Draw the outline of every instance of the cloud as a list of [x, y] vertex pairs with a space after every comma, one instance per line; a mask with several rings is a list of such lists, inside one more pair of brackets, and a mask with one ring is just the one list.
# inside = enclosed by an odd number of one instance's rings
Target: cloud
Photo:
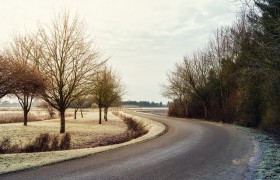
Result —
[[121, 72], [124, 80], [131, 92], [128, 98], [138, 100], [143, 99], [157, 101], [161, 100], [159, 83], [164, 82], [166, 78], [165, 74], [168, 69], [171, 69], [175, 62], [180, 60], [185, 54], [205, 45], [208, 40], [209, 35], [218, 27], [222, 25], [229, 25], [235, 17], [234, 11], [235, 7], [234, 5], [225, 0], [163, 0], [82, 0], [78, 1], [74, 0], [62, 0], [58, 1], [54, 0], [44, 1], [31, 0], [19, 1], [1, 1], [0, 14], [2, 25], [0, 36], [0, 41], [4, 42], [8, 40], [13, 31], [20, 32], [31, 29], [35, 29], [38, 20], [48, 23], [55, 13], [63, 9], [69, 9], [73, 14], [77, 12], [87, 25], [89, 34], [95, 39], [96, 45], [104, 51], [106, 56], [111, 56], [111, 62], [115, 68]]

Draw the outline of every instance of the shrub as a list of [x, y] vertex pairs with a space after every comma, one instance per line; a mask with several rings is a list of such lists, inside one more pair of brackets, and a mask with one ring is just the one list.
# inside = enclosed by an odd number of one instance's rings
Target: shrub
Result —
[[33, 143], [31, 143], [24, 148], [24, 151], [27, 152], [41, 152], [59, 150], [66, 150], [70, 149], [71, 145], [71, 137], [69, 133], [65, 133], [62, 137], [60, 142], [59, 144], [59, 139], [57, 135], [50, 136], [48, 133], [43, 133], [45, 134], [40, 134], [35, 140]]
[[61, 141], [59, 145], [59, 149], [62, 150], [66, 150], [70, 149], [71, 145], [71, 137], [69, 133], [65, 133], [62, 137]]
[[148, 133], [148, 131], [145, 127], [142, 122], [139, 122], [132, 118], [133, 117], [128, 117], [119, 113], [115, 112], [117, 113], [113, 113], [116, 115], [120, 117], [124, 122], [127, 126], [127, 128], [126, 137], [127, 135], [129, 140], [130, 140], [141, 136], [147, 133]]
[[51, 137], [50, 151], [51, 150], [55, 150], [53, 151], [57, 150], [61, 149], [59, 147], [59, 140], [58, 136], [54, 135]]
[[10, 139], [6, 138], [4, 138], [0, 145], [0, 153], [5, 154], [6, 152], [7, 154], [9, 150], [11, 146], [11, 144]]
[[123, 120], [127, 126], [128, 128], [128, 130], [127, 135], [131, 138], [129, 139], [133, 139], [141, 136], [147, 133], [149, 131], [147, 130], [146, 130], [144, 125], [143, 124], [143, 123], [135, 121], [132, 117], [124, 117]]
[[39, 135], [36, 139], [28, 144], [22, 148], [21, 148], [17, 145], [11, 145], [11, 142], [9, 138], [4, 138], [0, 144], [0, 154], [11, 153], [17, 153], [24, 152], [28, 153], [35, 152], [41, 152], [59, 150], [66, 150], [70, 149], [71, 145], [71, 137], [69, 133], [64, 134], [61, 139], [60, 144], [59, 141], [59, 136], [57, 135], [51, 135], [48, 133], [44, 133]]
[[131, 117], [127, 117], [124, 115], [120, 113], [115, 111], [113, 114], [121, 118], [127, 126], [127, 131], [124, 133], [116, 135], [110, 137], [102, 138], [94, 142], [89, 143], [88, 146], [89, 147], [105, 146], [106, 145], [117, 144], [122, 143], [141, 136], [147, 133], [148, 131], [143, 124], [143, 123], [137, 121]]
[[49, 145], [51, 138], [49, 134], [47, 133], [42, 133], [44, 134], [40, 134], [32, 143], [30, 143], [24, 147], [23, 151], [26, 152], [39, 152], [48, 151], [50, 150]]
[[182, 102], [181, 102], [177, 99], [176, 99], [171, 103], [170, 104], [168, 108], [168, 116], [175, 117], [186, 117], [186, 105]]
[[21, 151], [18, 145], [11, 145], [11, 142], [9, 138], [4, 138], [2, 142], [0, 144], [0, 154], [13, 153], [17, 153]]

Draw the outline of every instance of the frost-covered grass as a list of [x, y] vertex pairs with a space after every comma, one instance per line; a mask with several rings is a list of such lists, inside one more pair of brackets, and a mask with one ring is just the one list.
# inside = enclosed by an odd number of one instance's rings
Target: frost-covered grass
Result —
[[[104, 138], [124, 133], [127, 128], [121, 119], [109, 113], [108, 120], [107, 122], [103, 121], [101, 125], [98, 124], [98, 112], [86, 112], [84, 118], [77, 117], [79, 118], [74, 121], [73, 117], [66, 117], [66, 132], [69, 132], [71, 136], [71, 147], [74, 149], [79, 148], [83, 148], [87, 144], [96, 141], [101, 138]], [[28, 126], [23, 126], [23, 123], [18, 123], [0, 124], [0, 134], [1, 132], [0, 142], [5, 138], [10, 139], [12, 145], [18, 145], [22, 147], [35, 140], [36, 137], [43, 133], [59, 134], [60, 120], [58, 119], [52, 119], [54, 120], [49, 120], [32, 122], [28, 122]]]
[[[152, 139], [160, 135], [165, 132], [165, 127], [163, 124], [144, 118], [136, 117], [132, 117], [137, 121], [142, 122], [149, 131], [148, 133], [136, 139], [133, 139], [127, 142], [107, 146], [103, 146], [92, 148], [75, 149], [63, 151], [54, 151], [48, 152], [30, 153], [8, 154], [0, 154], [0, 174], [31, 168], [37, 167], [67, 160], [83, 157], [101, 152], [102, 152], [128, 145], [145, 141]], [[117, 117], [113, 117], [110, 112], [109, 122], [111, 118], [115, 118], [115, 121], [122, 121]], [[102, 129], [101, 126], [99, 126], [100, 130]], [[123, 115], [130, 116], [123, 113]], [[98, 129], [92, 129], [94, 131]], [[125, 127], [126, 125], [122, 122]], [[87, 126], [91, 129], [92, 127]]]
[[250, 162], [250, 172], [247, 178], [250, 179], [258, 180], [269, 179], [269, 180], [274, 179], [280, 179], [280, 146], [279, 142], [277, 142], [275, 138], [270, 135], [265, 133], [258, 130], [251, 129], [238, 126], [236, 128], [250, 135], [254, 144], [255, 144], [255, 154], [252, 158]]

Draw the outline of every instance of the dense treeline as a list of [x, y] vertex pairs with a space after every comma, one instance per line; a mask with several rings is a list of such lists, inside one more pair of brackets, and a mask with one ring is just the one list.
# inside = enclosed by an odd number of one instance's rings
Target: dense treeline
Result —
[[163, 86], [163, 95], [174, 100], [169, 107], [169, 116], [185, 117], [202, 118], [215, 121], [222, 121], [228, 123], [236, 123], [250, 127], [258, 127], [274, 133], [279, 133], [280, 125], [280, 27], [280, 2], [275, 0], [254, 0], [254, 6], [243, 10], [232, 26], [218, 29], [205, 48], [195, 52], [190, 56], [185, 56], [183, 60], [175, 65], [175, 68], [168, 73], [168, 84]]
[[163, 102], [158, 103], [146, 101], [124, 101], [123, 100], [122, 105], [131, 106], [146, 107], [163, 107], [165, 106], [161, 103]]

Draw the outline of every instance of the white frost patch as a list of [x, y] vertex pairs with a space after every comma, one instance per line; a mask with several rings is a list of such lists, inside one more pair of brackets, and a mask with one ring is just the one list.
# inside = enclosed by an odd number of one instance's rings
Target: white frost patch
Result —
[[261, 155], [261, 151], [259, 143], [256, 139], [252, 138], [252, 142], [254, 146], [254, 152], [252, 157], [250, 158], [249, 163], [249, 171], [246, 175], [246, 179], [254, 179], [254, 172], [256, 171], [258, 162], [259, 162]]
[[251, 136], [253, 144], [254, 144], [254, 154], [251, 158], [250, 162], [249, 163], [249, 170], [250, 170], [246, 175], [246, 179], [263, 180], [261, 179], [278, 180], [280, 179], [280, 144], [271, 136], [263, 132], [256, 130], [237, 126], [236, 128], [246, 133]]

